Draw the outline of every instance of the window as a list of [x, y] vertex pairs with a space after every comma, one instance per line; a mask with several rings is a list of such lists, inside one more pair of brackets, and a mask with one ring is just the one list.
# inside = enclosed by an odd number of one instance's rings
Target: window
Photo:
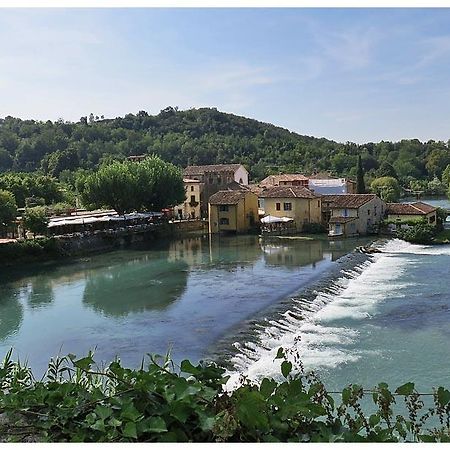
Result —
[[229, 219], [227, 218], [220, 218], [219, 222], [221, 226], [222, 225], [229, 225]]
[[320, 207], [320, 199], [317, 203], [317, 206]]
[[229, 206], [227, 205], [220, 205], [219, 207], [219, 211], [224, 212], [228, 212], [229, 210]]
[[194, 190], [194, 186], [191, 186], [191, 192], [195, 191]]
[[430, 224], [435, 222], [436, 220], [436, 216], [434, 215], [429, 218], [429, 222]]
[[196, 201], [195, 195], [191, 195], [191, 203], [195, 203]]
[[281, 203], [276, 203], [276, 210], [279, 211], [281, 210]]
[[348, 209], [344, 209], [344, 217], [348, 217]]
[[292, 209], [292, 203], [288, 202], [290, 203], [285, 203], [283, 204], [284, 210], [285, 211], [291, 211]]
[[368, 215], [370, 215], [370, 208], [368, 211]]
[[220, 176], [218, 176], [217, 181], [218, 184], [221, 184], [222, 182], [222, 180]]

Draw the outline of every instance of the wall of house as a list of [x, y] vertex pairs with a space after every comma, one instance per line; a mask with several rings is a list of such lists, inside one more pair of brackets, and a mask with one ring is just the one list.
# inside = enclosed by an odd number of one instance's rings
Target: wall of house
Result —
[[[271, 215], [277, 217], [286, 217], [293, 218], [296, 225], [296, 230], [301, 231], [305, 223], [321, 223], [321, 202], [319, 198], [312, 199], [294, 198], [264, 198], [264, 210], [266, 215]], [[292, 203], [292, 210], [284, 210], [284, 203]], [[275, 208], [277, 203], [280, 203], [281, 208], [279, 211]]]
[[239, 202], [238, 207], [238, 232], [246, 232], [257, 226], [259, 222], [258, 207], [258, 197], [254, 193], [248, 192], [245, 196], [243, 200]]
[[[210, 233], [217, 233], [223, 231], [234, 231], [238, 233], [245, 233], [257, 226], [259, 221], [258, 214], [258, 199], [256, 195], [250, 192], [249, 192], [235, 205], [228, 205], [228, 211], [220, 211], [220, 205], [209, 205], [209, 227]], [[228, 224], [220, 224], [220, 218], [227, 218], [229, 222]]]
[[[202, 183], [185, 183], [185, 192], [186, 198], [185, 202], [181, 204], [174, 207], [174, 214], [176, 218], [178, 218], [180, 209], [181, 210], [183, 219], [188, 218], [201, 218], [201, 199]], [[195, 201], [197, 204], [191, 205], [191, 196], [195, 196]]]
[[234, 173], [234, 179], [235, 181], [244, 185], [248, 185], [249, 183], [249, 178], [247, 170], [242, 166]]
[[367, 234], [369, 226], [373, 226], [379, 224], [384, 217], [385, 211], [385, 204], [380, 198], [376, 197], [363, 205], [359, 209], [353, 208], [332, 208], [332, 217], [357, 217], [356, 221], [350, 223], [356, 223], [356, 232], [353, 225], [346, 224], [345, 230], [347, 235], [357, 233], [363, 235]]
[[[213, 205], [209, 204], [209, 227], [210, 233], [217, 233], [221, 231], [237, 231], [237, 220], [238, 214], [237, 210], [239, 205], [228, 205], [228, 211], [220, 211], [220, 206], [224, 205]], [[221, 224], [219, 220], [223, 218], [228, 219], [229, 224]]]

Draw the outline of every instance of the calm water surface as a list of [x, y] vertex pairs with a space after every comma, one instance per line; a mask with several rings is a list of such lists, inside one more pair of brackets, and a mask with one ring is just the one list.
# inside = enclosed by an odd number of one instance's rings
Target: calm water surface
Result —
[[82, 259], [72, 263], [54, 266], [27, 268], [27, 276], [17, 271], [6, 270], [0, 274], [0, 354], [5, 354], [10, 347], [14, 347], [16, 356], [26, 359], [37, 372], [43, 371], [50, 357], [59, 353], [85, 355], [89, 349], [96, 347], [96, 360], [108, 362], [118, 354], [125, 364], [137, 365], [146, 353], [164, 353], [171, 347], [175, 359], [188, 358], [197, 360], [206, 356], [211, 345], [241, 321], [288, 295], [329, 268], [336, 259], [350, 251], [362, 242], [353, 240], [330, 243], [326, 240], [284, 239], [262, 245], [257, 235], [214, 239], [195, 237], [164, 243], [152, 244], [151, 248], [118, 251]]

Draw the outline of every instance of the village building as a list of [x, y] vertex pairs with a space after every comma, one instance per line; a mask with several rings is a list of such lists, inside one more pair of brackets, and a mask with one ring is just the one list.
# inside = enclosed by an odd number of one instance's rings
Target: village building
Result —
[[212, 195], [209, 200], [209, 229], [210, 233], [230, 232], [239, 233], [244, 233], [256, 228], [259, 224], [258, 209], [258, 197], [248, 189], [240, 189], [238, 190], [225, 190], [219, 191]]
[[242, 164], [220, 164], [218, 165], [188, 166], [184, 169], [183, 174], [184, 177], [192, 180], [197, 180], [202, 183], [202, 189], [200, 197], [200, 207], [201, 217], [208, 217], [208, 203], [211, 196], [218, 191], [227, 189], [228, 185], [233, 182], [239, 183], [241, 185], [249, 185], [249, 176], [248, 172]]
[[386, 205], [379, 197], [374, 194], [341, 194], [339, 195], [326, 195], [322, 196], [322, 218], [329, 228], [328, 236], [339, 237], [345, 237], [363, 235], [374, 233], [378, 231], [379, 224], [383, 220], [385, 213]]
[[343, 178], [310, 178], [309, 181], [308, 188], [317, 194], [326, 195], [353, 194], [356, 192], [356, 183], [350, 180]]
[[183, 181], [185, 189], [185, 201], [181, 204], [174, 207], [174, 214], [175, 218], [180, 219], [201, 219], [201, 197], [203, 189], [203, 183], [195, 179], [184, 178]]
[[302, 231], [305, 225], [311, 223], [321, 223], [321, 196], [315, 194], [306, 188], [301, 186], [275, 186], [261, 190], [259, 197], [259, 206], [265, 216], [270, 216], [280, 218], [293, 219], [295, 231]]
[[262, 187], [267, 188], [277, 186], [297, 186], [308, 187], [309, 179], [301, 174], [280, 174], [278, 175], [271, 175], [262, 180], [259, 184], [261, 188]]
[[289, 174], [271, 175], [262, 180], [259, 185], [264, 188], [276, 186], [303, 186], [318, 194], [325, 195], [352, 194], [356, 192], [356, 182], [343, 178], [335, 178], [326, 173], [319, 173], [308, 176], [301, 174]]
[[407, 222], [418, 221], [424, 219], [431, 225], [436, 225], [437, 221], [437, 208], [424, 202], [416, 202], [412, 203], [388, 203], [386, 207], [387, 221]]

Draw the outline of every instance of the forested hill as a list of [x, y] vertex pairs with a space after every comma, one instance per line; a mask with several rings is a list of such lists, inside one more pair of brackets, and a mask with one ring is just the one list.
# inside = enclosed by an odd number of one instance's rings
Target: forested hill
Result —
[[92, 169], [111, 159], [123, 159], [130, 155], [153, 153], [177, 165], [227, 163], [242, 163], [247, 166], [253, 179], [260, 179], [270, 173], [279, 172], [307, 172], [328, 170], [337, 175], [354, 176], [357, 155], [361, 154], [365, 171], [369, 178], [380, 174], [393, 174], [402, 180], [411, 177], [418, 179], [430, 179], [441, 174], [450, 161], [448, 143], [431, 141], [425, 144], [417, 140], [405, 140], [397, 143], [385, 142], [360, 145], [349, 143], [344, 144], [325, 139], [300, 135], [273, 125], [207, 108], [180, 111], [176, 108], [168, 107], [155, 116], [150, 115], [143, 111], [113, 119], [105, 119], [92, 116], [82, 118], [76, 123], [60, 121], [54, 122], [41, 122], [8, 117], [0, 120], [0, 172], [11, 171], [38, 171], [58, 177], [62, 172], [75, 170], [79, 168]]

